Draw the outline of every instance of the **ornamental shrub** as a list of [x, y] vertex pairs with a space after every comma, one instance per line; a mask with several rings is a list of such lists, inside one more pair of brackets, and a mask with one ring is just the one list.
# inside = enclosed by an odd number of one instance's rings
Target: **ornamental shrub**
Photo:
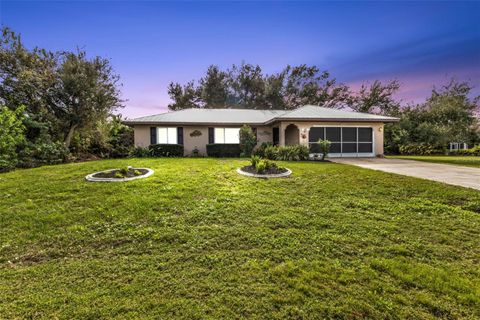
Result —
[[289, 146], [279, 147], [277, 153], [276, 160], [291, 161], [299, 161], [308, 160], [309, 156], [309, 151], [308, 147], [301, 145], [291, 145], [293, 146]]
[[322, 156], [321, 160], [323, 161], [328, 154], [330, 149], [331, 143], [329, 140], [325, 140], [319, 139], [317, 143], [318, 144], [318, 148]]
[[151, 157], [152, 155], [150, 148], [136, 147], [131, 151], [130, 156], [135, 157], [143, 158], [146, 157]]
[[278, 150], [279, 147], [270, 145], [265, 148], [263, 153], [263, 157], [267, 159], [274, 160], [277, 158]]
[[18, 155], [18, 166], [24, 168], [31, 168], [40, 166], [44, 165], [59, 164], [68, 160], [68, 156], [70, 155], [70, 152], [63, 142], [39, 142], [35, 143], [27, 142], [18, 148], [20, 149]]
[[261, 145], [256, 148], [254, 148], [253, 153], [255, 155], [257, 155], [264, 159], [265, 156], [265, 149], [270, 146], [273, 146], [272, 143], [268, 142], [262, 142]]
[[22, 121], [24, 117], [23, 116], [24, 107], [20, 107], [13, 111], [4, 106], [0, 108], [0, 172], [4, 172], [13, 169], [18, 163], [17, 147], [25, 141], [25, 136], [24, 134], [25, 128]]
[[247, 125], [243, 125], [240, 129], [239, 136], [241, 155], [247, 157], [251, 156], [253, 150], [257, 143], [257, 139], [251, 127]]
[[448, 153], [453, 155], [468, 156], [480, 156], [480, 144], [479, 146], [475, 146], [469, 149], [455, 151]]
[[257, 164], [260, 160], [261, 162], [261, 157], [257, 155], [253, 155], [251, 158], [251, 166], [256, 167]]
[[445, 152], [442, 148], [430, 144], [424, 143], [412, 143], [408, 144], [404, 144], [399, 147], [400, 154], [405, 155], [425, 155], [440, 154], [444, 154]]

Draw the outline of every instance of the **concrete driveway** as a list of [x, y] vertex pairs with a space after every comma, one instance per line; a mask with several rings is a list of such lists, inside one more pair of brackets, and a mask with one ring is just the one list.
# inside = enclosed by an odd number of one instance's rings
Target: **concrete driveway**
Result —
[[375, 158], [330, 158], [329, 160], [333, 162], [353, 165], [365, 168], [415, 177], [441, 182], [448, 184], [480, 190], [480, 169], [476, 168], [416, 161], [412, 160]]

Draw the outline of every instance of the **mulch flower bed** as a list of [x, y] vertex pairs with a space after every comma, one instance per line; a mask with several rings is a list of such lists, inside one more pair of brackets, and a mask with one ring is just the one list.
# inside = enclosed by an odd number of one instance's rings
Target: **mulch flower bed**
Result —
[[251, 166], [245, 166], [241, 168], [242, 171], [254, 174], [261, 174], [265, 175], [274, 174], [280, 174], [284, 173], [288, 171], [286, 168], [282, 168], [276, 167], [269, 168], [261, 172], [258, 172], [255, 167], [250, 165]]
[[[139, 169], [131, 168], [126, 171], [125, 170], [117, 169], [109, 171], [100, 172], [96, 174], [93, 175], [94, 178], [128, 178], [140, 176], [145, 175], [149, 171], [145, 169]], [[118, 174], [122, 174], [122, 177], [119, 177]]]

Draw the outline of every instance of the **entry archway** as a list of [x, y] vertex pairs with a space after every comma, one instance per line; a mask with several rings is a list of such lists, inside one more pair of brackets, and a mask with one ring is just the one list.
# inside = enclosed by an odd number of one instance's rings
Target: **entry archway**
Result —
[[299, 129], [296, 125], [292, 124], [289, 124], [285, 129], [285, 145], [298, 145], [300, 140], [300, 133]]

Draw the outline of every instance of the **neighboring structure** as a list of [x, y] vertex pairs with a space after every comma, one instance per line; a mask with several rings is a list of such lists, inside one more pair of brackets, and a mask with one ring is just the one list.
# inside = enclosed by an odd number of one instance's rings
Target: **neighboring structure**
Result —
[[256, 133], [259, 144], [266, 141], [279, 146], [300, 144], [310, 146], [311, 152], [316, 154], [315, 143], [320, 139], [326, 139], [332, 142], [329, 157], [371, 157], [383, 154], [383, 127], [385, 122], [397, 122], [398, 118], [326, 108], [317, 106], [307, 105], [294, 110], [217, 109], [187, 109], [128, 120], [124, 122], [134, 127], [135, 146], [147, 147], [151, 144], [161, 143], [172, 144], [184, 144], [185, 155], [190, 155], [194, 149], [198, 149], [201, 154], [206, 154], [206, 144], [217, 143], [239, 143], [239, 129], [244, 124], [250, 125]]
[[466, 150], [468, 149], [468, 145], [466, 143], [462, 142], [450, 142], [449, 145], [449, 152], [455, 152], [461, 150]]

